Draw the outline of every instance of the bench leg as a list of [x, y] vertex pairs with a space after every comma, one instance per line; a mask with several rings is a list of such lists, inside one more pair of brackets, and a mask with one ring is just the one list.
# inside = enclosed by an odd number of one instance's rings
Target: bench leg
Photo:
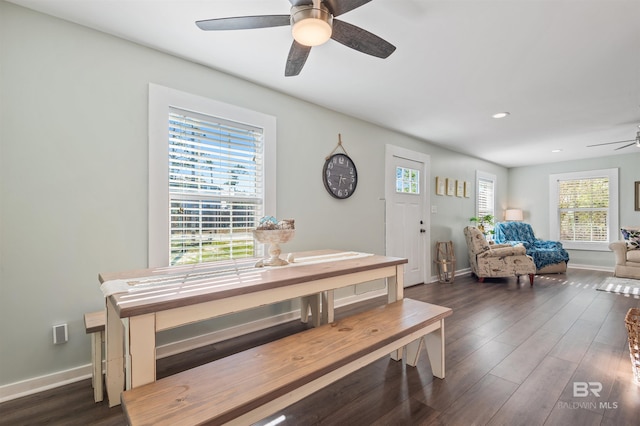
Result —
[[102, 343], [104, 339], [104, 331], [96, 332], [91, 334], [92, 348], [92, 386], [94, 390], [94, 402], [101, 402], [103, 399], [103, 387], [102, 364]]
[[445, 347], [444, 324], [444, 319], [440, 319], [440, 328], [428, 334], [424, 338], [428, 356], [430, 361], [432, 371], [434, 376], [444, 380], [445, 376]]
[[405, 347], [406, 355], [406, 364], [415, 367], [417, 364], [417, 362], [424, 339], [424, 336], [410, 343]]
[[106, 384], [109, 407], [113, 407], [120, 404], [120, 395], [124, 388], [125, 381], [124, 370], [124, 340], [123, 325], [121, 320], [111, 301], [111, 298], [107, 298], [106, 347]]
[[423, 343], [426, 348], [432, 371], [434, 376], [439, 378], [444, 379], [445, 375], [445, 362], [444, 329], [444, 319], [441, 319], [438, 325], [438, 328], [422, 337], [415, 340], [405, 346], [404, 351], [405, 349], [406, 364], [415, 367], [417, 363]]

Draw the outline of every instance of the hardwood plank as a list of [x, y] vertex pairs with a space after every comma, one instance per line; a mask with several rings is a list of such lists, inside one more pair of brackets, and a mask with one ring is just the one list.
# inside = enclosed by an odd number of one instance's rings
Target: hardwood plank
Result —
[[489, 337], [478, 335], [473, 332], [467, 332], [464, 336], [450, 343], [447, 340], [446, 351], [446, 359], [448, 364], [454, 365], [490, 341]]
[[403, 401], [387, 414], [370, 423], [360, 423], [359, 421], [347, 424], [354, 425], [359, 425], [357, 424], [376, 426], [403, 425], [428, 425], [435, 426], [444, 424], [438, 418], [440, 413], [413, 398], [410, 398]]
[[565, 387], [578, 364], [552, 357], [546, 357], [524, 382], [518, 388], [505, 404], [501, 407], [493, 418], [486, 424], [495, 425], [526, 426], [543, 424], [553, 409], [562, 391]]
[[599, 330], [600, 324], [595, 322], [578, 319], [573, 324], [571, 328], [569, 328], [565, 334], [549, 353], [549, 355], [569, 361], [579, 363], [582, 359], [584, 355], [591, 345]]
[[441, 415], [439, 419], [443, 424], [460, 425], [485, 424], [491, 419], [504, 403], [508, 400], [518, 387], [516, 384], [500, 378], [491, 374], [487, 374], [459, 398], [446, 410]]
[[516, 383], [522, 383], [537, 366], [544, 360], [547, 355], [562, 337], [562, 334], [540, 329], [524, 342], [491, 371], [490, 373]]
[[[612, 388], [616, 377], [610, 373], [617, 371], [621, 360], [622, 349], [597, 342], [593, 342], [564, 390], [559, 398], [559, 402], [565, 402], [570, 404], [579, 403], [588, 409], [600, 414], [604, 414], [604, 406], [600, 407], [600, 403], [605, 403], [609, 401]], [[602, 386], [597, 395], [588, 390], [588, 396], [574, 396], [574, 382], [597, 383]]]
[[546, 426], [564, 426], [569, 425], [592, 426], [599, 426], [603, 420], [603, 415], [583, 408], [579, 405], [574, 405], [561, 402], [558, 402], [547, 419], [544, 424]]
[[483, 377], [497, 364], [509, 354], [513, 351], [514, 347], [500, 342], [492, 341], [481, 347], [459, 363], [452, 365], [448, 364], [448, 370], [446, 380], [435, 380], [423, 388], [420, 393], [412, 396], [438, 411], [443, 411], [454, 402]]
[[640, 384], [636, 383], [632, 378], [632, 370], [628, 346], [620, 351], [620, 361], [616, 370], [615, 368], [615, 378], [608, 397], [605, 401], [603, 424], [607, 425], [638, 424], [640, 409], [637, 404], [640, 400]]

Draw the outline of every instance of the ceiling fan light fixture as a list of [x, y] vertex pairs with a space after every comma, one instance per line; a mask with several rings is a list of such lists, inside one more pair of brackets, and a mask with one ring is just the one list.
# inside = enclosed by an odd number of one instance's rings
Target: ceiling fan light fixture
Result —
[[636, 137], [635, 141], [636, 145], [636, 147], [640, 148], [640, 131], [638, 131]]
[[333, 18], [331, 14], [325, 6], [321, 5], [319, 9], [312, 6], [304, 6], [298, 7], [291, 14], [291, 25], [293, 38], [299, 43], [306, 46], [317, 46], [326, 42], [331, 38], [332, 32], [332, 24]]

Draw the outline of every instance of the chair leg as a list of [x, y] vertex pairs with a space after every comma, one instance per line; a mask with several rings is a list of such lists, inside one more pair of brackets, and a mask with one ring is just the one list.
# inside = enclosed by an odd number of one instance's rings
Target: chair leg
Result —
[[529, 274], [530, 285], [532, 288], [534, 281], [534, 274]]

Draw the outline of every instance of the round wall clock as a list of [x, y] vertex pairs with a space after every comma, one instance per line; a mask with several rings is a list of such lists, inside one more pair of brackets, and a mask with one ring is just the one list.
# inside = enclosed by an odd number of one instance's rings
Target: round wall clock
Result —
[[347, 154], [332, 154], [325, 162], [323, 169], [323, 179], [324, 185], [329, 194], [338, 199], [345, 199], [351, 196], [354, 192], [358, 183], [358, 179], [356, 167], [352, 160]]

